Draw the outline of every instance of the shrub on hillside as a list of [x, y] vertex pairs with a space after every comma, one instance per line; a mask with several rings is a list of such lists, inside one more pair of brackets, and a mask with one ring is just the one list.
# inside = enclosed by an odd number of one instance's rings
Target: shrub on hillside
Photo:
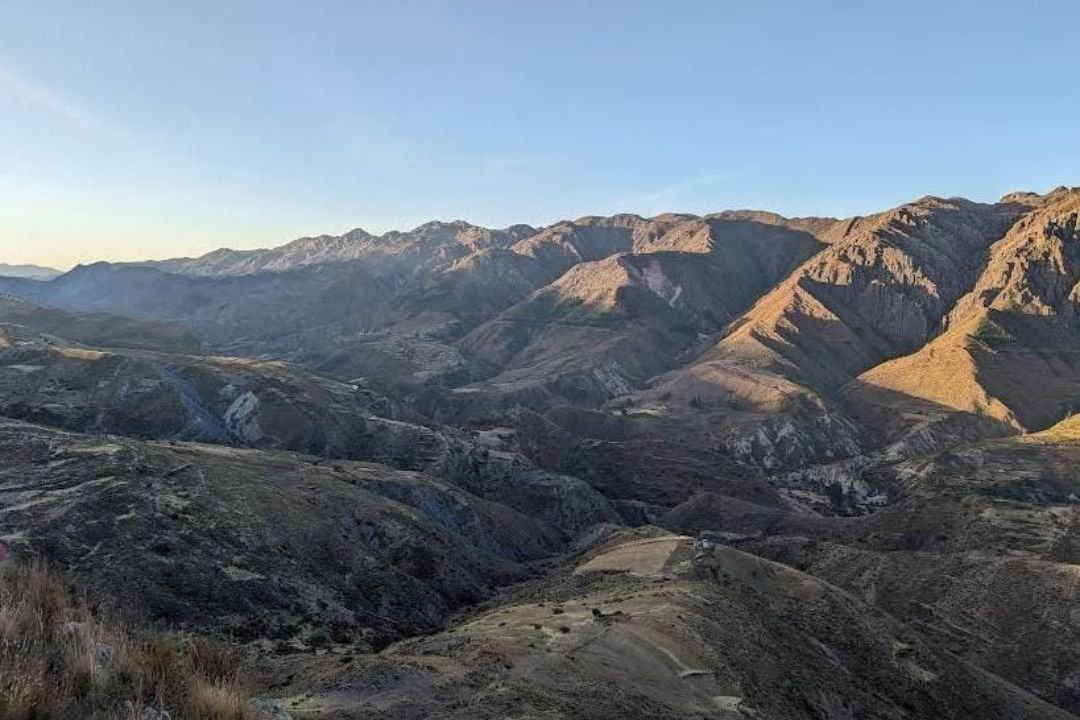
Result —
[[206, 639], [168, 634], [144, 634], [93, 612], [61, 578], [39, 564], [10, 564], [0, 572], [0, 720], [164, 720], [251, 720], [255, 718], [237, 670], [237, 659], [226, 649]]

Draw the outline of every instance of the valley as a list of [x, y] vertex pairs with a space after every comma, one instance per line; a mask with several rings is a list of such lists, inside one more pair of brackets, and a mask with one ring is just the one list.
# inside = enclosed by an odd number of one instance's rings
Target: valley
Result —
[[829, 720], [924, 718], [1080, 718], [1080, 616], [1076, 591], [1080, 554], [1080, 366], [1080, 189], [1061, 187], [1044, 194], [1012, 193], [991, 204], [928, 196], [864, 218], [785, 218], [768, 212], [590, 216], [539, 227], [480, 228], [461, 221], [428, 223], [411, 231], [302, 238], [279, 248], [139, 263], [93, 263], [60, 274], [0, 273], [0, 540], [18, 562], [45, 564], [102, 611], [144, 629], [207, 638], [238, 653], [255, 699], [252, 718], [749, 718]]

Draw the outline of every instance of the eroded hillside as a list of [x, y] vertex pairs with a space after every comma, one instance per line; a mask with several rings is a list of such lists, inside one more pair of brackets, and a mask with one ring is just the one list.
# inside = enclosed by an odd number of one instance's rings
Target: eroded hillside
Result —
[[233, 646], [274, 711], [300, 717], [801, 718], [1069, 718], [1080, 712], [1075, 583], [1080, 438], [1071, 415], [1080, 401], [1080, 189], [1059, 188], [1047, 194], [1015, 193], [994, 204], [928, 197], [865, 218], [790, 218], [754, 211], [691, 215], [585, 217], [540, 228], [484, 229], [460, 222], [427, 224], [409, 232], [308, 237], [279, 248], [139, 264], [94, 264], [48, 279], [0, 277], [0, 541], [19, 559], [40, 558], [131, 623], [213, 637]]

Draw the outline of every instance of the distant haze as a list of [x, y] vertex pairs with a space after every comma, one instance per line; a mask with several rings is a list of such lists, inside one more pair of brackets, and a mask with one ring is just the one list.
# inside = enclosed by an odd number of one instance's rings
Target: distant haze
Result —
[[411, 228], [431, 219], [462, 219], [493, 228], [520, 221], [540, 225], [589, 213], [707, 211], [748, 207], [800, 214], [860, 215], [929, 193], [991, 201], [1011, 190], [1077, 184], [1074, 159], [1080, 155], [1074, 65], [1051, 51], [1074, 45], [1080, 6], [1070, 0], [835, 3], [679, 1], [673, 3], [575, 2], [330, 2], [311, 7], [263, 2], [152, 4], [123, 0], [41, 3], [6, 3], [0, 35], [0, 262], [67, 268], [78, 262], [196, 256], [218, 247], [268, 248], [304, 235]]
[[60, 273], [57, 270], [50, 268], [34, 265], [15, 265], [0, 263], [0, 277], [28, 278], [32, 279], [43, 280], [51, 279]]

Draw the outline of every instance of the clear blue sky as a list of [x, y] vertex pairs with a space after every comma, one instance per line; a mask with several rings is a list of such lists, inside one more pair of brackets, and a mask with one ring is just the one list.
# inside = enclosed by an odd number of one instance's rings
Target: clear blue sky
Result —
[[615, 212], [708, 211], [749, 205], [791, 214], [857, 215], [929, 193], [992, 199], [1010, 189], [1080, 183], [1080, 66], [1075, 58], [1080, 6], [1075, 0], [977, 1], [797, 0], [387, 0], [368, 2], [0, 0], [0, 260], [66, 265], [85, 260], [160, 257], [199, 253], [219, 246], [250, 247], [279, 244], [300, 235], [349, 230], [406, 228], [437, 217], [497, 225]]

